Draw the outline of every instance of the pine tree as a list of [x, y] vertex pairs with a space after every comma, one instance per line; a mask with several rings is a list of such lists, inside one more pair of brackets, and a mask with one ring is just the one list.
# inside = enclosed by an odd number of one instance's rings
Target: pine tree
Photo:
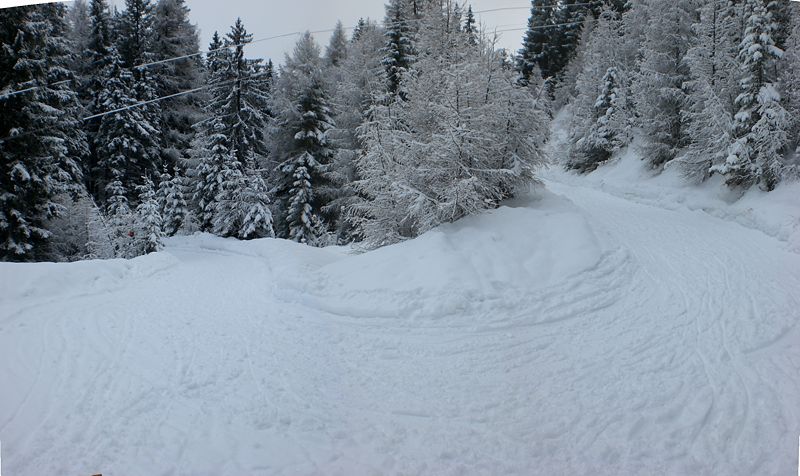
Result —
[[57, 3], [0, 11], [0, 24], [8, 25], [10, 21], [18, 22], [12, 27], [15, 34], [2, 36], [4, 42], [0, 49], [0, 64], [8, 66], [0, 75], [2, 89], [9, 93], [34, 88], [27, 91], [5, 96], [0, 101], [0, 148], [0, 230], [0, 260], [31, 260], [44, 256], [47, 240], [51, 233], [45, 227], [45, 221], [59, 214], [61, 207], [53, 200], [60, 192], [80, 190], [81, 170], [78, 159], [87, 153], [86, 137], [81, 132], [77, 118], [81, 109], [75, 92], [71, 89], [70, 46], [66, 38], [65, 7]]
[[[312, 244], [316, 243], [327, 226], [333, 226], [338, 218], [331, 215], [323, 216], [324, 210], [334, 195], [328, 175], [334, 154], [328, 140], [328, 132], [334, 125], [322, 77], [319, 49], [310, 34], [306, 33], [298, 42], [291, 57], [287, 56], [285, 66], [277, 86], [273, 108], [276, 112], [277, 129], [274, 139], [280, 174], [277, 186], [277, 194], [283, 213], [280, 229], [280, 235]], [[301, 216], [313, 216], [326, 219], [327, 224], [323, 225], [318, 221], [304, 220]], [[306, 227], [304, 232], [298, 231], [301, 226]]]
[[273, 74], [271, 61], [266, 67], [258, 60], [250, 60], [244, 57], [244, 48], [252, 39], [239, 18], [223, 43], [216, 33], [211, 43], [207, 63], [210, 101], [206, 107], [207, 118], [195, 126], [198, 132], [193, 149], [194, 160], [198, 162], [195, 172], [195, 199], [200, 209], [202, 228], [223, 235], [244, 238], [267, 236], [271, 233], [271, 217], [263, 213], [249, 213], [268, 203], [267, 188], [257, 170], [260, 163], [265, 161], [269, 153], [266, 142], [265, 132], [270, 113], [269, 98]]
[[776, 32], [777, 26], [765, 0], [746, 0], [747, 25], [738, 56], [742, 73], [741, 92], [736, 101], [738, 110], [734, 118], [736, 140], [725, 163], [712, 169], [725, 175], [727, 184], [732, 187], [747, 188], [757, 183], [765, 190], [772, 190], [780, 179], [782, 165], [780, 158], [787, 141], [788, 118], [776, 86], [775, 64], [785, 53], [776, 46], [772, 36]]
[[136, 210], [136, 218], [137, 230], [140, 233], [138, 243], [141, 248], [140, 254], [147, 254], [160, 251], [164, 248], [163, 241], [164, 237], [162, 216], [152, 180], [148, 177], [142, 177], [142, 185], [137, 187], [139, 204]]
[[[154, 61], [183, 57], [197, 54], [199, 50], [197, 27], [189, 22], [189, 9], [183, 0], [159, 0], [154, 9], [152, 48]], [[160, 102], [160, 121], [162, 132], [162, 158], [169, 163], [177, 163], [180, 158], [185, 156], [190, 146], [195, 132], [192, 126], [201, 120], [202, 112], [200, 104], [200, 95], [193, 94], [176, 97]], [[202, 61], [196, 55], [192, 57], [169, 61], [149, 68], [155, 80], [155, 91], [158, 98], [197, 88], [202, 84]]]
[[245, 240], [269, 237], [274, 237], [272, 214], [269, 205], [269, 192], [264, 181], [258, 172], [249, 167], [244, 171], [238, 162], [232, 161], [229, 168], [224, 170], [224, 177], [220, 195], [217, 198], [214, 211], [213, 226], [215, 234]]
[[332, 66], [339, 66], [346, 57], [348, 43], [344, 28], [341, 21], [338, 21], [336, 25], [329, 44], [326, 49], [325, 58], [327, 63]]
[[390, 0], [386, 7], [385, 30], [386, 42], [383, 49], [384, 56], [383, 63], [386, 71], [387, 89], [390, 96], [398, 95], [401, 99], [405, 99], [406, 95], [402, 88], [403, 78], [410, 70], [415, 56], [413, 44], [413, 27], [414, 19], [409, 12], [403, 0]]
[[127, 69], [152, 60], [153, 22], [153, 6], [149, 0], [125, 0], [125, 8], [119, 20], [119, 35], [120, 41], [118, 48], [123, 64]]
[[634, 85], [634, 92], [638, 99], [637, 105], [644, 142], [642, 150], [645, 158], [653, 168], [659, 168], [676, 157], [687, 141], [685, 119], [681, 113], [686, 103], [686, 92], [684, 86], [689, 79], [689, 72], [685, 58], [691, 39], [691, 28], [690, 5], [688, 0], [678, 0], [671, 2], [650, 2], [651, 20], [646, 33], [640, 70]]
[[130, 71], [124, 68], [120, 57], [113, 47], [110, 52], [110, 63], [103, 72], [103, 91], [99, 98], [103, 110], [119, 112], [103, 116], [95, 140], [99, 169], [95, 172], [101, 187], [115, 180], [121, 181], [129, 190], [136, 186], [140, 177], [158, 171], [159, 154], [157, 136], [158, 132], [142, 107], [137, 106], [137, 82]]
[[[89, 114], [95, 115], [104, 112], [101, 97], [104, 85], [103, 72], [109, 65], [110, 53], [112, 47], [111, 28], [111, 20], [107, 5], [105, 0], [90, 0], [89, 6], [90, 30], [87, 47], [82, 53], [83, 67], [79, 72], [80, 90], [79, 94]], [[98, 176], [99, 168], [99, 162], [95, 138], [101, 122], [100, 117], [84, 122], [84, 126], [90, 145], [90, 153], [85, 167], [87, 172], [86, 181], [88, 190], [96, 199], [102, 196], [102, 189], [104, 185], [102, 177]]]
[[351, 42], [355, 43], [360, 39], [363, 32], [368, 25], [368, 21], [361, 17], [358, 21], [356, 25], [353, 29], [353, 32], [351, 38]]
[[574, 57], [576, 52], [586, 18], [587, 9], [583, 0], [562, 0], [553, 13], [553, 24], [557, 26], [545, 31], [551, 39], [548, 49], [552, 52], [550, 62], [551, 74], [556, 77], [560, 77], [563, 71]]
[[[628, 130], [630, 126], [630, 89], [625, 72], [619, 65], [623, 64], [620, 50], [607, 46], [620, 41], [623, 24], [615, 12], [608, 10], [600, 15], [597, 25], [589, 29], [588, 41], [581, 51], [579, 71], [575, 79], [574, 98], [571, 105], [572, 117], [568, 128], [569, 132], [570, 146], [566, 154], [566, 167], [584, 172], [592, 171], [602, 162], [608, 159], [613, 152], [627, 145], [630, 141]], [[604, 143], [602, 137], [607, 135], [614, 140]]]
[[231, 163], [237, 161], [228, 147], [229, 140], [225, 135], [225, 126], [220, 117], [216, 117], [210, 129], [204, 129], [197, 139], [195, 149], [197, 156], [198, 164], [194, 173], [194, 200], [198, 207], [202, 230], [212, 231], [217, 200], [222, 190], [226, 175], [228, 170], [235, 166]]
[[160, 176], [157, 193], [157, 198], [163, 222], [163, 227], [164, 231], [167, 236], [174, 236], [180, 230], [187, 218], [188, 214], [188, 208], [184, 193], [184, 187], [183, 178], [180, 174], [180, 170], [176, 167], [173, 176], [170, 176], [165, 166], [164, 172]]
[[137, 239], [135, 223], [135, 218], [130, 208], [127, 196], [129, 192], [123, 185], [121, 180], [117, 179], [111, 182], [106, 186], [105, 191], [107, 197], [106, 213], [115, 257], [122, 258], [130, 258], [138, 256], [135, 248]]
[[522, 84], [528, 84], [534, 71], [539, 71], [543, 79], [551, 78], [554, 72], [552, 68], [553, 55], [551, 39], [548, 29], [553, 23], [552, 14], [552, 9], [546, 0], [532, 0], [531, 14], [528, 23], [528, 29], [523, 40], [523, 45], [519, 52], [517, 60], [517, 66]]
[[476, 21], [471, 4], [468, 8], [465, 20], [464, 31], [467, 36], [469, 44], [473, 46], [478, 46], [478, 33], [476, 25]]
[[571, 162], [570, 166], [582, 172], [592, 171], [600, 164], [610, 159], [613, 153], [621, 149], [627, 142], [627, 130], [623, 115], [624, 105], [624, 97], [622, 93], [622, 81], [616, 67], [609, 67], [602, 80], [602, 89], [594, 104], [594, 122], [585, 137], [578, 141], [576, 148], [578, 152], [576, 159]]
[[790, 124], [789, 127], [789, 135], [792, 149], [800, 147], [800, 88], [796, 87], [797, 78], [800, 77], [800, 11], [800, 7], [796, 7], [796, 13], [793, 17], [793, 22], [790, 35], [786, 41], [786, 48], [784, 57], [780, 63], [779, 77], [779, 81], [781, 88], [780, 92], [783, 100], [783, 105], [789, 115]]
[[216, 52], [209, 60], [210, 65], [209, 90], [211, 99], [205, 109], [209, 117], [219, 117], [225, 127], [224, 133], [228, 141], [227, 148], [235, 154], [237, 160], [243, 164], [252, 154], [258, 161], [269, 154], [265, 141], [270, 84], [270, 79], [260, 60], [251, 60], [244, 57], [244, 46], [252, 40], [252, 35], [247, 32], [241, 20], [238, 18], [223, 42], [225, 48]]

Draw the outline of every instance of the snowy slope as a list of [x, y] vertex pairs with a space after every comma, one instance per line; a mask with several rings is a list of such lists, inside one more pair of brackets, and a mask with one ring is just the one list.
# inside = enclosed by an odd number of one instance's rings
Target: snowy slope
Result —
[[545, 191], [496, 211], [440, 228], [416, 240], [358, 256], [343, 248], [314, 249], [274, 239], [243, 243], [205, 235], [171, 240], [166, 252], [134, 260], [70, 264], [0, 265], [0, 431], [4, 474], [205, 475], [280, 474], [609, 474], [795, 474], [800, 417], [800, 255], [788, 251], [785, 241], [684, 206], [670, 210], [608, 194], [590, 181], [578, 182], [553, 173]]

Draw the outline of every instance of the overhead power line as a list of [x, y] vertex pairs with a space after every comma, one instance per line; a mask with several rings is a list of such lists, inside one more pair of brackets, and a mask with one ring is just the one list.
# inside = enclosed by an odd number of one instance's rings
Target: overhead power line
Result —
[[590, 23], [595, 21], [594, 19], [585, 20], [576, 22], [561, 23], [557, 24], [546, 25], [534, 27], [529, 27], [509, 29], [498, 30], [494, 33], [511, 32], [520, 31], [535, 30], [552, 28], [556, 27], [567, 26], [580, 25]]
[[[220, 51], [241, 47], [245, 47], [251, 44], [263, 42], [282, 38], [286, 38], [305, 34], [305, 30], [256, 39], [245, 43], [233, 44], [214, 49], [191, 54], [178, 56], [140, 64], [125, 69], [130, 71], [142, 69], [157, 65], [188, 59], [201, 56]], [[48, 84], [35, 86], [0, 94], [0, 100], [6, 99], [10, 97], [44, 88], [53, 87], [61, 84], [65, 84], [73, 81], [73, 79], [68, 79]], [[330, 33], [336, 29], [325, 29], [321, 30], [309, 31], [310, 34]], [[345, 27], [344, 30], [351, 30], [355, 27]]]
[[[199, 92], [209, 88], [232, 83], [239, 81], [250, 81], [251, 79], [242, 80], [237, 78], [213, 84], [210, 84], [196, 88], [144, 101], [141, 101], [127, 106], [77, 119], [77, 122], [84, 122], [109, 115], [144, 106], [161, 101], [169, 99]], [[54, 129], [61, 126], [56, 124], [50, 126], [0, 138], [0, 143], [21, 138], [44, 131]]]
[[504, 7], [489, 9], [478, 11], [472, 12], [476, 14], [495, 12], [503, 11], [524, 10], [531, 10], [532, 8], [547, 9], [552, 9], [568, 7], [589, 6], [597, 5], [603, 2], [600, 1], [592, 1], [594, 2], [571, 4], [556, 4], [536, 6], [527, 5], [529, 6], [511, 7]]

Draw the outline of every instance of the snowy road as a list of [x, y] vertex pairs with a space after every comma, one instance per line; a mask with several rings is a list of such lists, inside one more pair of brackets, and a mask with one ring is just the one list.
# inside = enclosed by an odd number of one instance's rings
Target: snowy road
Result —
[[588, 188], [549, 182], [548, 189], [574, 203], [552, 196], [542, 203], [501, 210], [448, 227], [413, 242], [355, 257], [336, 249], [317, 250], [272, 240], [242, 244], [203, 236], [174, 240], [166, 252], [131, 262], [0, 266], [0, 341], [0, 439], [3, 443], [3, 471], [11, 476], [102, 473], [106, 476], [289, 474], [796, 475], [800, 411], [800, 259], [774, 238], [698, 212], [664, 210], [631, 202]]

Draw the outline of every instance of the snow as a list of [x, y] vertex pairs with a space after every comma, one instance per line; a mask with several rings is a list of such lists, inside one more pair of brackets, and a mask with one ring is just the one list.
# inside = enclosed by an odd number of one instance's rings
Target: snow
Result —
[[800, 194], [800, 182], [782, 182], [773, 192], [764, 192], [755, 187], [745, 193], [731, 191], [724, 184], [723, 177], [717, 175], [701, 185], [688, 185], [676, 167], [668, 167], [663, 173], [657, 174], [641, 160], [637, 150], [634, 146], [625, 150], [610, 164], [601, 167], [589, 175], [581, 176], [553, 167], [544, 174], [551, 180], [599, 189], [607, 193], [650, 206], [675, 210], [698, 211], [760, 231], [786, 243], [786, 247], [792, 251], [800, 253], [800, 209], [797, 198]]
[[713, 185], [680, 189], [668, 173], [653, 179], [629, 156], [584, 178], [552, 170], [545, 187], [502, 208], [438, 228], [417, 239], [364, 254], [337, 247], [319, 249], [275, 239], [241, 242], [204, 235], [168, 239], [165, 251], [128, 261], [98, 261], [69, 264], [0, 264], [0, 426], [4, 471], [11, 475], [73, 474], [136, 475], [383, 474], [793, 474], [797, 466], [797, 439], [800, 428], [800, 255], [790, 251], [796, 235], [796, 185], [784, 185], [766, 199], [758, 191], [730, 204]]

